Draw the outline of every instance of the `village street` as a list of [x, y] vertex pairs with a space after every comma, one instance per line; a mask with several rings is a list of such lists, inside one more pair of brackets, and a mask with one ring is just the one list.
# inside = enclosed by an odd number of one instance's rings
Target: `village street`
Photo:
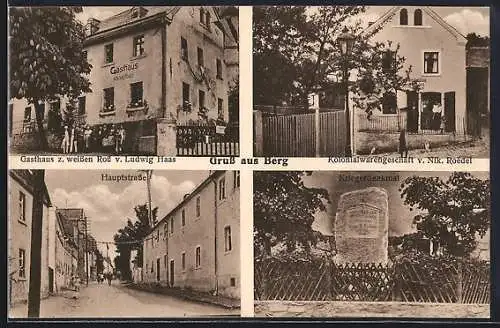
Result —
[[[118, 317], [122, 318], [129, 317], [145, 317], [172, 318], [200, 316], [202, 317], [217, 316], [239, 315], [239, 309], [231, 310], [214, 305], [192, 302], [169, 296], [130, 289], [113, 280], [113, 285], [92, 283], [87, 287], [82, 288], [78, 299], [72, 299], [73, 292], [69, 292], [42, 300], [40, 310], [40, 318], [81, 318], [86, 317], [101, 318]], [[27, 305], [15, 305], [10, 311], [10, 318], [21, 318], [26, 317]]]

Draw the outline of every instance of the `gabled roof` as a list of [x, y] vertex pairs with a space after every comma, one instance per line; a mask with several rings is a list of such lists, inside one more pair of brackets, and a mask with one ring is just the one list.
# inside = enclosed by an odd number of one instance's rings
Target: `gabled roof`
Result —
[[[424, 6], [420, 8], [430, 17], [448, 31], [451, 35], [455, 37], [457, 41], [461, 41], [466, 42], [466, 37], [462, 34], [455, 28], [447, 22], [429, 6]], [[402, 6], [394, 6], [385, 13], [376, 21], [365, 29], [361, 34], [361, 36], [366, 36], [368, 35], [382, 24], [386, 22], [391, 18], [404, 7]]]

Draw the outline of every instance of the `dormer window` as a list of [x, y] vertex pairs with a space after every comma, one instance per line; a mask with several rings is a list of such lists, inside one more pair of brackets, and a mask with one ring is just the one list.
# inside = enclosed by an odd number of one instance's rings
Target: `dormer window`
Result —
[[134, 10], [133, 12], [132, 10], [131, 18], [134, 19], [138, 18], [139, 16], [139, 12], [138, 10]]
[[422, 10], [420, 9], [416, 9], [414, 12], [414, 25], [417, 26], [422, 26]]
[[204, 8], [200, 8], [199, 12], [200, 16], [199, 20], [201, 22], [199, 23], [204, 23], [205, 17], [205, 12]]
[[408, 25], [408, 13], [407, 9], [402, 8], [400, 12], [400, 25]]

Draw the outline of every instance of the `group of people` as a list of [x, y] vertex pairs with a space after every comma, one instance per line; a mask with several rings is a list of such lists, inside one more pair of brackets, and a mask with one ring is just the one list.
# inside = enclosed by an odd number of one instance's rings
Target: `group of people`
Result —
[[107, 272], [103, 274], [103, 273], [98, 274], [97, 279], [98, 284], [100, 284], [104, 282], [106, 280], [108, 281], [108, 285], [111, 285], [111, 282], [113, 278], [113, 274], [109, 272]]
[[64, 125], [64, 133], [61, 145], [62, 152], [65, 154], [83, 152], [104, 152], [111, 149], [117, 154], [123, 153], [126, 136], [126, 131], [123, 125], [112, 125], [96, 126], [92, 127], [88, 125], [76, 123], [72, 125]]

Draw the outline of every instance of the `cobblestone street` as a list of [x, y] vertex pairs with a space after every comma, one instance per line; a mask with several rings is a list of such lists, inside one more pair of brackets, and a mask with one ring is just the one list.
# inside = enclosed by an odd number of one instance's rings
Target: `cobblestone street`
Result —
[[[73, 292], [67, 292], [62, 295], [50, 297], [42, 301], [40, 310], [42, 318], [100, 317], [106, 318], [111, 317], [150, 317], [165, 318], [180, 317], [232, 316], [239, 315], [239, 309], [229, 310], [218, 306], [187, 301], [169, 296], [150, 293], [131, 289], [114, 282], [114, 285], [100, 284], [94, 283], [82, 289], [78, 299], [72, 299]], [[23, 304], [14, 306], [10, 311], [10, 318], [19, 318], [26, 317], [27, 311], [27, 305]]]

